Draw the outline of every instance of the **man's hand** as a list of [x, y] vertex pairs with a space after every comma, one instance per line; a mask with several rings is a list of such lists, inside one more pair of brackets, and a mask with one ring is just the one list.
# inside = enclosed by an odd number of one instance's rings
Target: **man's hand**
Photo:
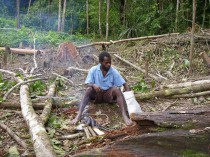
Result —
[[96, 92], [100, 92], [101, 90], [101, 88], [95, 84], [92, 85], [92, 86]]

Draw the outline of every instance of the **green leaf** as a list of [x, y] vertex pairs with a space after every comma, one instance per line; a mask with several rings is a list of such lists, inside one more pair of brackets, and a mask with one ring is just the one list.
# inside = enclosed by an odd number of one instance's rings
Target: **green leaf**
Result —
[[19, 157], [20, 155], [20, 153], [18, 151], [16, 146], [12, 146], [14, 147], [10, 147], [9, 150], [9, 157]]

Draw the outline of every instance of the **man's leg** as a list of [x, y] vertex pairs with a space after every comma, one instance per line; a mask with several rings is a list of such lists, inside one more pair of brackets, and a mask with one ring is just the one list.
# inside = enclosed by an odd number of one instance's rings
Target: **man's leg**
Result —
[[[126, 125], [130, 125], [134, 124], [132, 122], [128, 117], [126, 113], [126, 103], [123, 95], [119, 88], [115, 87], [114, 87], [110, 89], [109, 89], [111, 93], [112, 98], [115, 97], [116, 97], [117, 103], [120, 107], [124, 121], [125, 121]], [[104, 95], [106, 98], [105, 97], [105, 101], [108, 96], [106, 94]]]
[[95, 97], [94, 96], [95, 91], [94, 90], [92, 87], [88, 87], [86, 90], [84, 97], [83, 96], [81, 103], [80, 101], [79, 110], [77, 116], [70, 122], [73, 124], [75, 124], [81, 119], [82, 113], [86, 105], [90, 102], [91, 98]]

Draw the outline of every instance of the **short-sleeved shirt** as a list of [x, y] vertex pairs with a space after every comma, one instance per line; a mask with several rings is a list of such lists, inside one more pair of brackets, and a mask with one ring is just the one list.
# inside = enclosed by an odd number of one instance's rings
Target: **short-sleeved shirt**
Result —
[[85, 83], [90, 84], [95, 84], [100, 87], [100, 88], [104, 90], [108, 90], [110, 88], [115, 86], [118, 87], [122, 86], [125, 82], [125, 81], [118, 71], [115, 68], [111, 67], [110, 68], [107, 73], [105, 77], [104, 77], [100, 68], [101, 64], [98, 64], [98, 65], [91, 68], [87, 76]]

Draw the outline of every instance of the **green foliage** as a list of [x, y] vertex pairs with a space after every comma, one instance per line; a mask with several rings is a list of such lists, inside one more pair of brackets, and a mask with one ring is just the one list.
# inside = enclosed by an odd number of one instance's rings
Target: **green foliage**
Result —
[[1, 73], [0, 75], [0, 102], [4, 101], [3, 100], [2, 98], [5, 93], [6, 92], [11, 88], [16, 85], [16, 82], [7, 80], [3, 80], [3, 77]]
[[31, 85], [29, 91], [30, 89], [31, 94], [32, 92], [38, 95], [44, 95], [44, 91], [45, 91], [47, 87], [46, 84], [39, 80], [37, 81], [36, 81]]
[[192, 150], [187, 149], [187, 150], [182, 151], [181, 153], [183, 157], [209, 157], [209, 155], [201, 152], [199, 152]]
[[145, 81], [146, 80], [141, 79], [143, 80], [141, 80], [136, 84], [132, 87], [130, 88], [134, 91], [139, 92], [147, 92], [149, 88], [148, 87], [148, 86]]
[[19, 157], [20, 156], [20, 152], [19, 154], [18, 150], [16, 146], [13, 146], [9, 148], [9, 152], [8, 157]]
[[16, 25], [16, 21], [13, 19], [7, 19], [2, 17], [1, 19], [0, 17], [0, 28], [14, 28]]
[[48, 121], [48, 126], [52, 128], [61, 128], [62, 120], [57, 117], [57, 116], [53, 114], [54, 115], [51, 115]]

